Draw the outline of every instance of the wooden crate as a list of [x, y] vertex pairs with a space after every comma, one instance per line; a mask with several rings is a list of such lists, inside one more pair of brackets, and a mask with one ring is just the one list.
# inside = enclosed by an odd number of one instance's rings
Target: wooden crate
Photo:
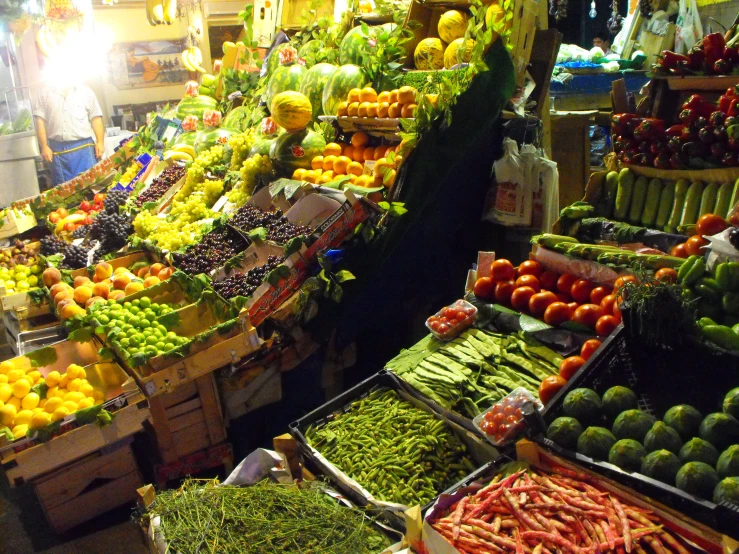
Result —
[[[166, 267], [171, 267], [168, 261], [161, 259], [157, 254], [147, 251], [142, 250], [131, 252], [110, 260], [105, 261], [110, 264], [114, 271], [121, 267], [127, 268], [139, 261], [146, 261], [152, 264], [157, 263], [161, 263]], [[92, 278], [94, 275], [94, 271], [86, 267], [73, 270], [69, 273], [72, 279], [80, 276]]]
[[152, 430], [158, 447], [159, 457], [162, 463], [168, 464], [193, 453], [221, 443], [226, 439], [225, 425], [221, 405], [213, 375], [209, 374], [181, 385], [168, 394], [160, 395], [150, 399]]
[[59, 322], [54, 314], [52, 314], [48, 302], [37, 306], [21, 307], [9, 311], [3, 312], [3, 321], [6, 328], [12, 335], [17, 337], [18, 333], [26, 331], [36, 330], [57, 325]]
[[144, 484], [133, 454], [129, 440], [119, 442], [111, 448], [102, 449], [34, 481], [33, 487], [49, 523], [57, 534], [68, 530], [112, 509], [136, 500], [136, 490]]
[[24, 232], [36, 226], [38, 222], [32, 213], [18, 212], [16, 210], [10, 209], [2, 220], [0, 220], [2, 224], [0, 227], [0, 239], [8, 238]]
[[0, 302], [3, 311], [9, 311], [21, 308], [30, 308], [36, 306], [41, 306], [45, 303], [48, 305], [47, 301], [40, 304], [36, 303], [27, 290], [22, 292], [16, 292], [9, 295], [0, 295]]

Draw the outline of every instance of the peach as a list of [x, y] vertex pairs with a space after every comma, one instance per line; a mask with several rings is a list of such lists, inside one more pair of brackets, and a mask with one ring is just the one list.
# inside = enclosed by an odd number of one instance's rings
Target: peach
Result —
[[110, 285], [106, 282], [99, 282], [94, 284], [92, 291], [93, 296], [102, 298], [107, 300], [109, 293], [110, 289]]
[[54, 285], [50, 288], [50, 294], [51, 298], [53, 298], [60, 292], [66, 290], [72, 290], [72, 289], [67, 283], [61, 282]]
[[98, 296], [92, 296], [85, 304], [85, 308], [89, 308], [92, 305], [99, 302], [105, 302], [106, 300], [105, 298]]
[[80, 287], [87, 283], [91, 282], [89, 278], [84, 276], [79, 276], [74, 279], [73, 285], [75, 289]]
[[151, 276], [156, 276], [165, 267], [164, 264], [160, 263], [155, 263], [151, 265], [150, 270], [149, 272]]
[[114, 290], [109, 293], [108, 300], [118, 300], [125, 297], [125, 292], [121, 290]]
[[119, 267], [114, 270], [113, 275], [119, 275], [123, 273], [127, 273], [128, 271], [129, 270], [125, 267]]
[[42, 274], [42, 281], [45, 286], [49, 288], [61, 282], [62, 278], [61, 273], [57, 268], [51, 267], [45, 270]]
[[96, 265], [95, 270], [95, 276], [102, 280], [109, 278], [113, 275], [113, 268], [109, 263], [105, 262], [101, 262]]
[[150, 267], [146, 266], [147, 267], [143, 267], [138, 270], [137, 275], [139, 278], [143, 278], [146, 276], [148, 276]]
[[157, 284], [160, 283], [160, 279], [156, 276], [152, 276], [145, 279], [143, 284], [144, 288], [148, 288]]
[[94, 284], [95, 283], [98, 283], [103, 281], [104, 279], [101, 278], [96, 275], [94, 275], [92, 280]]
[[67, 299], [74, 299], [74, 295], [73, 291], [69, 290], [63, 290], [57, 293], [53, 298], [54, 305], [58, 305], [62, 300]]
[[85, 315], [85, 310], [75, 304], [68, 304], [63, 307], [60, 312], [60, 317], [63, 321], [71, 318], [77, 315]]
[[142, 290], [145, 288], [142, 282], [137, 281], [133, 282], [133, 281], [125, 286], [124, 292], [126, 296]]
[[160, 280], [161, 281], [166, 281], [172, 275], [173, 271], [174, 270], [170, 267], [166, 267], [160, 271], [157, 276]]
[[67, 298], [62, 300], [58, 303], [56, 307], [57, 313], [61, 314], [62, 309], [66, 306], [69, 305], [76, 305], [75, 300], [71, 298]]
[[124, 290], [127, 285], [131, 282], [131, 278], [130, 274], [126, 273], [124, 274], [120, 274], [115, 276], [113, 280], [113, 288], [120, 290]]
[[84, 306], [89, 299], [92, 298], [93, 294], [91, 289], [84, 286], [76, 287], [73, 294], [74, 299], [79, 305]]

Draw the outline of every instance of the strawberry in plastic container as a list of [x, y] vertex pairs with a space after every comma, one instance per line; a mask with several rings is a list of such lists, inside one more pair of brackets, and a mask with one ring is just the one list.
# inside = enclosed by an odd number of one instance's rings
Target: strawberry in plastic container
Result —
[[199, 91], [200, 85], [195, 81], [190, 81], [186, 82], [185, 89], [185, 97], [196, 97], [199, 95]]
[[206, 127], [218, 127], [221, 123], [222, 119], [222, 115], [220, 111], [216, 110], [205, 110], [203, 114], [203, 122]]
[[198, 117], [193, 115], [188, 115], [182, 120], [181, 126], [184, 131], [194, 131], [197, 129], [198, 121]]

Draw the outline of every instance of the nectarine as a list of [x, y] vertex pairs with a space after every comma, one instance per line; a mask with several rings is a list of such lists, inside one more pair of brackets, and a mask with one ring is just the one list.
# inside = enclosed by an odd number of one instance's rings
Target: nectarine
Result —
[[143, 290], [144, 286], [142, 282], [137, 281], [133, 281], [126, 285], [124, 292], [126, 296], [127, 296], [136, 292]]
[[155, 276], [165, 267], [164, 264], [160, 263], [155, 263], [151, 265], [149, 272], [151, 276]]
[[113, 268], [109, 263], [105, 262], [101, 262], [96, 265], [95, 270], [95, 276], [102, 280], [111, 277], [113, 273]]
[[126, 273], [124, 274], [120, 274], [115, 276], [113, 280], [113, 288], [120, 290], [124, 290], [127, 285], [131, 282], [131, 278], [130, 274]]
[[94, 284], [92, 291], [93, 296], [100, 297], [107, 300], [110, 289], [109, 283], [105, 282], [99, 282]]
[[82, 286], [86, 283], [87, 283], [91, 282], [89, 278], [85, 276], [79, 276], [74, 279], [73, 285], [75, 289]]
[[74, 294], [72, 290], [63, 290], [57, 293], [53, 298], [54, 305], [58, 305], [61, 300], [68, 299], [74, 299]]
[[117, 300], [125, 297], [125, 292], [121, 290], [114, 290], [109, 293], [108, 300]]
[[92, 298], [93, 294], [91, 289], [84, 286], [76, 287], [73, 294], [74, 301], [79, 305], [84, 306], [89, 299]]
[[152, 276], [145, 279], [143, 284], [144, 288], [148, 288], [157, 284], [160, 283], [160, 279], [156, 276]]
[[46, 269], [42, 274], [42, 281], [45, 286], [50, 288], [55, 285], [61, 282], [62, 277], [60, 271], [56, 268], [52, 267]]
[[157, 276], [160, 280], [161, 281], [166, 281], [172, 275], [173, 271], [174, 270], [170, 267], [166, 267], [160, 271]]
[[137, 275], [139, 278], [143, 278], [147, 276], [148, 276], [150, 267], [146, 266], [147, 267], [143, 267], [138, 270]]
[[92, 296], [85, 304], [85, 308], [89, 308], [92, 305], [99, 302], [105, 302], [106, 299], [99, 296]]

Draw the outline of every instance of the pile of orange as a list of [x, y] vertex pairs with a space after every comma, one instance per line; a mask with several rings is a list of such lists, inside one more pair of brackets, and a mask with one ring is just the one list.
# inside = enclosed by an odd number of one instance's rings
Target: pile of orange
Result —
[[[391, 186], [394, 179], [395, 168], [399, 165], [400, 156], [396, 155], [392, 163], [385, 157], [389, 154], [396, 152], [397, 146], [387, 145], [381, 145], [371, 146], [371, 137], [363, 132], [355, 132], [351, 138], [351, 144], [347, 144], [331, 142], [326, 145], [323, 156], [314, 157], [311, 163], [312, 170], [298, 169], [293, 173], [292, 179], [302, 180], [315, 184], [323, 184], [331, 182], [342, 176], [349, 176], [349, 180], [352, 184], [367, 188], [372, 188], [380, 186]], [[364, 163], [368, 161], [375, 161], [374, 175], [364, 175], [365, 169]], [[393, 171], [387, 183], [383, 183], [383, 177], [387, 171]]]
[[399, 89], [377, 93], [372, 87], [366, 87], [362, 89], [355, 88], [350, 90], [346, 101], [339, 104], [337, 115], [342, 116], [370, 118], [410, 118], [414, 116], [414, 112], [417, 107], [417, 90], [409, 86], [404, 86]]

